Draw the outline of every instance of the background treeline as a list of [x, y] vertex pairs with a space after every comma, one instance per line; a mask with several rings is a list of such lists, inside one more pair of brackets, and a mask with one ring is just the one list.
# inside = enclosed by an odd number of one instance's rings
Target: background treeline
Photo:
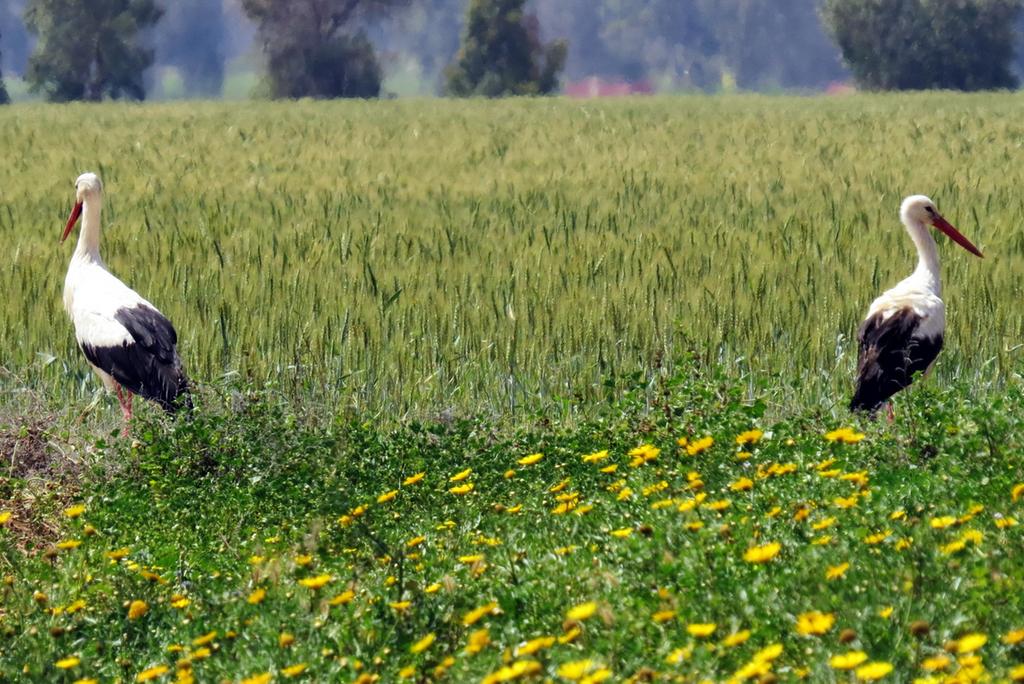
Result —
[[[588, 77], [642, 84], [653, 90], [821, 90], [833, 82], [853, 79], [864, 88], [1012, 88], [1024, 62], [1014, 51], [1020, 40], [1020, 0], [174, 0], [0, 0], [0, 68], [52, 100], [80, 99], [248, 96], [254, 91], [274, 97], [376, 96], [383, 93], [481, 95], [545, 93]], [[26, 85], [11, 86], [20, 95]]]

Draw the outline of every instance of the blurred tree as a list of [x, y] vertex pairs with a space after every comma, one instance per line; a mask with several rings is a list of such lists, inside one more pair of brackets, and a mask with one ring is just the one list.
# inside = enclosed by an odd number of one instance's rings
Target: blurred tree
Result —
[[399, 5], [405, 4], [405, 0], [241, 0], [246, 13], [258, 24], [258, 34], [267, 56], [270, 93], [273, 97], [377, 97], [380, 91], [382, 72], [374, 50], [362, 29], [356, 30], [360, 23]]
[[24, 10], [24, 0], [0, 0], [0, 32], [3, 36], [5, 45], [3, 65], [10, 73], [22, 74], [26, 69], [29, 51], [28, 36], [22, 17]]
[[415, 63], [421, 83], [420, 94], [443, 92], [443, 73], [446, 66], [451, 63], [457, 53], [466, 13], [467, 0], [430, 0], [430, 2], [415, 2], [393, 20], [385, 20], [377, 23], [371, 37], [380, 54], [407, 66], [410, 61]]
[[86, 3], [79, 0], [29, 0], [25, 13], [26, 27], [39, 39], [29, 60], [26, 77], [33, 92], [43, 91], [49, 100], [60, 102], [75, 100], [100, 101], [104, 96], [144, 99], [143, 71], [153, 63], [153, 51], [139, 45], [139, 32], [156, 24], [163, 12], [153, 0], [92, 0]]
[[[6, 89], [3, 79], [2, 74], [2, 68], [0, 68], [0, 104], [5, 104], [9, 103], [9, 96]], [[0, 63], [2, 63], [2, 52], [0, 52]]]
[[165, 4], [166, 13], [155, 36], [157, 63], [177, 67], [181, 72], [187, 94], [193, 96], [218, 96], [222, 93], [225, 59], [225, 20], [222, 0], [176, 0]]
[[1010, 68], [1014, 53], [1015, 29], [1024, 4], [1024, 0], [826, 0], [823, 15], [859, 85], [869, 89], [918, 89], [937, 88], [971, 90], [1014, 87], [1017, 81]]
[[712, 26], [720, 47], [723, 64], [732, 71], [740, 88], [755, 90], [779, 88], [820, 88], [832, 81], [847, 78], [837, 48], [822, 23], [820, 11], [824, 0], [701, 0], [701, 6], [707, 22]]
[[539, 24], [534, 16], [524, 16], [523, 7], [527, 0], [471, 0], [467, 17], [467, 24], [461, 48], [447, 71], [447, 93], [462, 97], [478, 95], [493, 97], [508, 95], [544, 94], [552, 92], [558, 86], [558, 76], [564, 66], [567, 49], [565, 41], [556, 41], [543, 45], [539, 36]]

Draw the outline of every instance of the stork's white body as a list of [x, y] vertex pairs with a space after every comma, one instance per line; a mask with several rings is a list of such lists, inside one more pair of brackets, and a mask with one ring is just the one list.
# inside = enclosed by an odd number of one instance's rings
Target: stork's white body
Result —
[[[98, 243], [99, 209], [86, 204], [83, 211], [83, 224], [78, 244], [69, 266], [65, 280], [63, 298], [65, 308], [74, 325], [77, 343], [81, 346], [110, 347], [124, 346], [134, 341], [128, 329], [116, 320], [115, 316], [120, 309], [132, 309], [141, 304], [152, 307], [150, 303], [108, 271], [99, 254]], [[90, 364], [108, 389], [114, 393], [117, 383], [111, 375], [90, 362]], [[94, 233], [96, 238], [95, 243], [89, 244]]]

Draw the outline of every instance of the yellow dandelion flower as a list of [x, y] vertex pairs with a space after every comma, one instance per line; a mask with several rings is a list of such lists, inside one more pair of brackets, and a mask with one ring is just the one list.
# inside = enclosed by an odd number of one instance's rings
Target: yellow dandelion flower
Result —
[[53, 663], [56, 668], [65, 670], [77, 667], [81, 661], [77, 656], [68, 656]]
[[894, 611], [894, 606], [886, 606], [878, 611], [878, 615], [884, 619], [888, 619], [892, 615]]
[[242, 679], [240, 684], [269, 684], [272, 680], [272, 673], [261, 673]]
[[466, 479], [470, 476], [472, 472], [472, 468], [468, 468], [450, 477], [449, 480], [451, 482], [458, 482]]
[[582, 679], [594, 666], [594, 662], [588, 658], [583, 660], [571, 661], [563, 663], [557, 668], [557, 673], [559, 677], [575, 681]]
[[354, 591], [350, 590], [347, 590], [335, 596], [328, 601], [329, 605], [333, 607], [348, 604], [354, 599]]
[[458, 557], [458, 562], [465, 564], [469, 564], [471, 565], [483, 561], [486, 557], [482, 554], [476, 554], [472, 555], [466, 555]]
[[781, 549], [781, 544], [777, 542], [771, 542], [766, 544], [749, 548], [744, 554], [744, 560], [750, 563], [760, 564], [769, 562], [777, 556]]
[[957, 646], [957, 653], [962, 654], [972, 653], [984, 646], [988, 639], [986, 635], [981, 633], [971, 633], [962, 637], [956, 642]]
[[575, 625], [557, 639], [558, 643], [563, 645], [574, 641], [582, 632], [581, 628], [577, 625]]
[[751, 660], [755, 662], [771, 662], [777, 659], [783, 653], [783, 646], [777, 643], [768, 645], [756, 653]]
[[288, 632], [280, 632], [278, 639], [278, 644], [280, 648], [286, 648], [294, 644], [295, 640], [294, 635]]
[[1011, 491], [1011, 500], [1016, 503], [1024, 494], [1024, 483], [1019, 483], [1014, 486]]
[[596, 612], [598, 606], [596, 602], [590, 601], [578, 605], [568, 610], [566, 614], [566, 619], [570, 621], [583, 621], [593, 616]]
[[10, 519], [13, 514], [9, 511], [0, 511], [0, 527], [7, 523]]
[[1015, 645], [1024, 642], [1024, 629], [1016, 629], [1005, 634], [1002, 640], [1004, 644], [1011, 645]]
[[709, 502], [704, 504], [704, 508], [714, 511], [721, 511], [726, 509], [731, 506], [731, 500], [719, 500], [717, 501]]
[[892, 672], [893, 666], [887, 662], [877, 661], [865, 664], [855, 670], [856, 677], [863, 681], [875, 681], [880, 679]]
[[737, 445], [757, 444], [763, 436], [763, 431], [758, 429], [752, 429], [742, 432], [737, 436], [735, 441]]
[[519, 645], [515, 650], [516, 656], [531, 655], [541, 650], [549, 648], [555, 643], [556, 639], [554, 636], [541, 636], [527, 641]]
[[841, 654], [835, 655], [830, 658], [829, 663], [832, 668], [839, 670], [849, 670], [857, 667], [867, 661], [868, 657], [866, 653], [862, 651], [856, 650]]
[[62, 550], [72, 550], [80, 546], [82, 542], [79, 540], [64, 540], [56, 543], [56, 548]]
[[844, 562], [837, 565], [828, 567], [825, 575], [827, 580], [835, 580], [843, 577], [850, 567], [850, 562]]
[[582, 461], [586, 463], [590, 463], [597, 462], [603, 460], [608, 457], [610, 451], [606, 450], [603, 450], [582, 456]]
[[966, 542], [962, 540], [956, 540], [947, 544], [940, 546], [941, 553], [948, 555], [954, 554], [966, 548]]
[[246, 602], [252, 605], [257, 605], [262, 602], [266, 595], [266, 590], [262, 588], [258, 588], [249, 594]]
[[399, 670], [398, 674], [400, 678], [405, 679], [409, 679], [413, 678], [416, 674], [416, 667], [413, 665], [408, 665]]
[[425, 472], [419, 472], [404, 479], [402, 483], [403, 486], [410, 486], [419, 482], [425, 478]]
[[480, 652], [491, 642], [488, 628], [481, 628], [470, 633], [465, 650], [466, 653], [472, 655]]
[[464, 614], [462, 618], [462, 622], [464, 626], [469, 626], [474, 624], [484, 617], [491, 614], [497, 609], [498, 605], [496, 602], [490, 602]]
[[652, 619], [655, 623], [660, 624], [673, 620], [678, 613], [674, 610], [661, 610], [656, 612], [652, 615]]
[[192, 645], [196, 647], [204, 646], [212, 642], [216, 637], [218, 633], [217, 631], [211, 631], [204, 635], [196, 638], [192, 641]]
[[421, 544], [425, 541], [425, 536], [417, 536], [408, 540], [405, 544], [407, 548], [413, 548]]
[[609, 533], [613, 536], [619, 538], [623, 538], [627, 537], [631, 535], [633, 531], [631, 528], [622, 528], [613, 530]]
[[127, 546], [104, 553], [106, 557], [114, 561], [117, 561], [129, 555], [130, 550]]
[[543, 453], [535, 453], [521, 458], [517, 460], [517, 463], [522, 466], [528, 466], [536, 463], [543, 458]]
[[509, 469], [504, 472], [503, 477], [505, 479], [510, 479], [514, 478], [516, 474], [515, 470], [511, 469]]
[[83, 514], [86, 510], [86, 507], [83, 505], [74, 505], [64, 510], [63, 513], [65, 516], [72, 519], [77, 518]]
[[314, 590], [321, 588], [333, 580], [332, 576], [328, 574], [322, 574], [317, 576], [301, 579], [297, 582], [302, 586]]
[[94, 678], [81, 678], [74, 681], [73, 684], [98, 684], [98, 680]]
[[740, 630], [729, 635], [721, 641], [722, 646], [729, 648], [744, 644], [748, 641], [751, 635], [751, 630]]
[[833, 499], [833, 503], [837, 508], [844, 509], [852, 508], [856, 506], [859, 498], [857, 494], [854, 494], [848, 497], [837, 497]]
[[984, 536], [982, 532], [978, 530], [965, 530], [961, 535], [960, 539], [965, 542], [974, 544], [975, 545], [979, 545], [982, 543]]
[[881, 543], [892, 534], [891, 530], [886, 530], [886, 531], [873, 534], [864, 538], [864, 543], [868, 545], [877, 545]]
[[939, 655], [927, 658], [921, 663], [921, 668], [926, 671], [931, 672], [944, 670], [952, 663], [951, 659], [945, 655]]
[[132, 600], [129, 606], [128, 613], [128, 620], [135, 620], [142, 617], [148, 612], [149, 608], [148, 604], [144, 601], [140, 600]]
[[297, 566], [304, 567], [312, 563], [313, 559], [311, 555], [302, 554], [295, 557], [294, 561]]
[[864, 434], [854, 432], [851, 428], [845, 427], [825, 433], [825, 439], [830, 442], [838, 442], [846, 444], [856, 444], [865, 438]]
[[467, 483], [465, 484], [452, 487], [447, 491], [453, 494], [458, 495], [462, 495], [466, 494], [470, 492], [474, 489], [474, 483]]
[[436, 634], [432, 632], [424, 636], [410, 647], [410, 653], [417, 654], [424, 652], [433, 644], [436, 638]]
[[800, 614], [797, 618], [796, 630], [798, 634], [806, 636], [815, 635], [822, 635], [829, 631], [834, 625], [835, 619], [834, 615], [830, 613], [825, 613], [818, 611], [810, 611], [805, 613]]
[[689, 456], [696, 456], [706, 451], [714, 445], [714, 439], [710, 436], [700, 438], [685, 446], [686, 451]]
[[832, 526], [837, 522], [837, 517], [828, 517], [811, 525], [814, 531], [820, 531]]
[[753, 487], [753, 482], [750, 478], [742, 477], [728, 485], [729, 489], [735, 492], [750, 491]]
[[306, 671], [308, 667], [306, 663], [299, 663], [286, 667], [281, 670], [281, 673], [284, 677], [289, 678], [297, 677]]
[[934, 529], [944, 529], [956, 524], [958, 522], [956, 517], [952, 516], [943, 516], [932, 518], [929, 525]]
[[1019, 524], [1017, 520], [1011, 516], [1004, 516], [1000, 514], [996, 514], [995, 526], [999, 529], [1003, 529], [1013, 527]]
[[403, 612], [407, 610], [411, 607], [411, 601], [407, 600], [395, 602], [389, 602], [388, 606], [397, 612]]
[[398, 490], [394, 489], [382, 494], [377, 497], [377, 503], [382, 504], [387, 503], [394, 500], [398, 494]]
[[169, 667], [161, 664], [144, 670], [138, 673], [135, 682], [146, 682], [157, 678], [163, 675], [169, 671]]
[[692, 636], [696, 638], [705, 638], [711, 636], [717, 628], [716, 623], [692, 623], [687, 625], [687, 632]]
[[186, 597], [178, 595], [172, 596], [170, 605], [177, 609], [181, 609], [185, 608], [191, 604], [191, 600]]
[[65, 609], [66, 613], [73, 614], [86, 608], [87, 602], [83, 599], [77, 599], [69, 604]]
[[611, 464], [600, 469], [601, 473], [609, 474], [617, 472], [618, 464]]

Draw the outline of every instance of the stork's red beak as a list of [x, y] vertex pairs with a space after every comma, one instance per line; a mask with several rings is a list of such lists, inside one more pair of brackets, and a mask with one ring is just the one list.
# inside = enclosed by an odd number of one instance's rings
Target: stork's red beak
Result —
[[72, 210], [60, 240], [62, 244], [70, 233], [81, 215], [83, 206], [82, 202], [76, 202]]
[[977, 247], [976, 247], [952, 225], [936, 212], [933, 218], [933, 225], [965, 249], [976, 256], [983, 258], [984, 256]]

